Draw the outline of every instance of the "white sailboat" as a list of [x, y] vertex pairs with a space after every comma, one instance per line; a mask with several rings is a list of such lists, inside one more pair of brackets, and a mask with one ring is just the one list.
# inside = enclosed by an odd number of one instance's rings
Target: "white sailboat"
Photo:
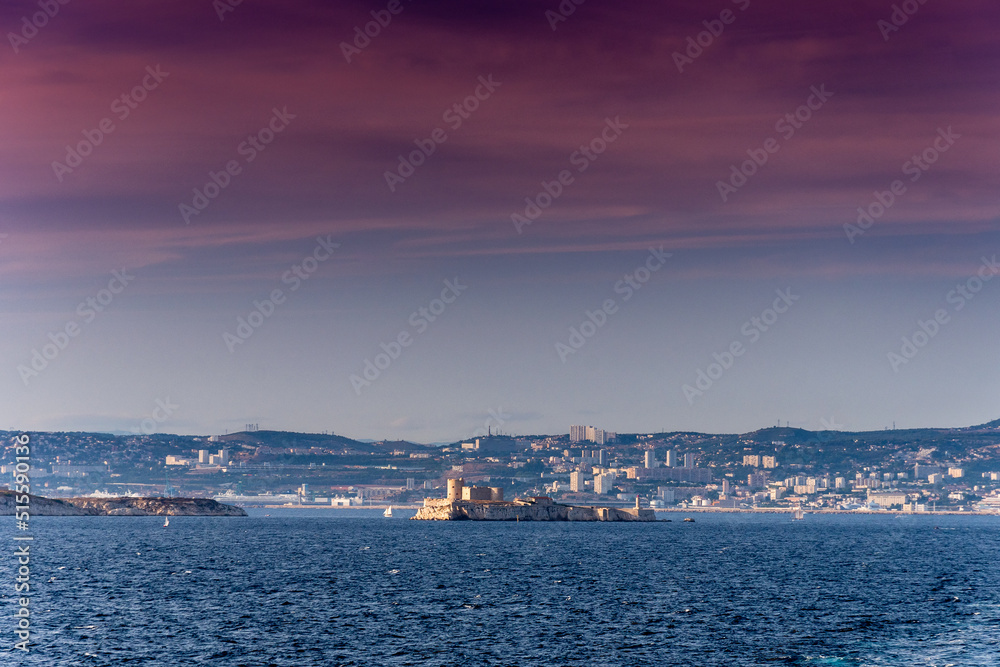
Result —
[[393, 514], [392, 513], [392, 507], [391, 505], [383, 512], [383, 516], [388, 518], [392, 518]]
[[169, 517], [168, 515], [165, 519], [163, 526], [165, 528], [169, 526]]
[[794, 509], [793, 520], [800, 520], [804, 519], [804, 513], [800, 505]]

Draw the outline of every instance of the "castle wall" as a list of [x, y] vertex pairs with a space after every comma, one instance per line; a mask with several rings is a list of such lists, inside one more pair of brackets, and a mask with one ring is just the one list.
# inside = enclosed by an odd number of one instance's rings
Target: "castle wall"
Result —
[[462, 497], [463, 500], [477, 501], [489, 501], [492, 499], [491, 494], [491, 490], [487, 487], [481, 487], [473, 486], [471, 487], [464, 487]]
[[435, 501], [426, 503], [413, 518], [419, 520], [470, 520], [493, 521], [656, 521], [654, 510], [645, 509], [637, 510], [600, 507], [572, 506], [553, 503], [547, 504], [516, 502], [448, 501]]

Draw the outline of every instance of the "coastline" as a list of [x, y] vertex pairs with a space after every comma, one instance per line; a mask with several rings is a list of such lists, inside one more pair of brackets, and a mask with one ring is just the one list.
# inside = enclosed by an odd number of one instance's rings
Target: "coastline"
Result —
[[[28, 494], [28, 503], [22, 503], [16, 507], [24, 508], [29, 507], [31, 517], [42, 516], [237, 516], [246, 517], [247, 513], [242, 508], [223, 504], [209, 498], [120, 497], [102, 498], [85, 497], [64, 499], [57, 499]], [[16, 512], [14, 491], [0, 491], [0, 516], [13, 516]]]
[[[817, 514], [917, 516], [957, 515], [964, 516], [993, 516], [1000, 517], [1000, 512], [939, 510], [935, 512], [906, 512], [890, 510], [870, 510], [866, 509], [844, 510], [832, 508], [804, 510], [806, 515]], [[737, 508], [695, 507], [689, 508], [669, 507], [667, 508], [649, 508], [657, 513], [666, 512], [674, 514], [679, 513], [725, 513], [748, 514], [793, 514], [795, 507], [783, 508]], [[312, 509], [360, 510], [381, 511], [389, 507], [390, 504], [341, 506], [298, 504], [260, 505], [241, 504], [236, 507], [259, 509], [283, 509], [287, 510]], [[391, 504], [393, 510], [420, 510], [424, 505], [410, 504]], [[627, 505], [622, 505], [619, 509], [627, 508]]]

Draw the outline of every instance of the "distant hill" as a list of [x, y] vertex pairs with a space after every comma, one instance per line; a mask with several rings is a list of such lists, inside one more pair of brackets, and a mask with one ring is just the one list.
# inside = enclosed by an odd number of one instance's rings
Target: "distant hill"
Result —
[[229, 444], [238, 443], [254, 446], [265, 446], [279, 448], [340, 447], [348, 448], [360, 451], [373, 451], [373, 444], [333, 434], [302, 433], [283, 431], [259, 430], [261, 431], [239, 432], [218, 436], [218, 442]]

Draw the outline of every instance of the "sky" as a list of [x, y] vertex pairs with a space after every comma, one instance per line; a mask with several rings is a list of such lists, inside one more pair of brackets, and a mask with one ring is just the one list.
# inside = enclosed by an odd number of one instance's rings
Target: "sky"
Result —
[[329, 432], [356, 438], [450, 442], [490, 430], [513, 434], [566, 433], [574, 423], [625, 433], [662, 431], [744, 432], [780, 423], [815, 430], [974, 425], [1000, 417], [1000, 288], [998, 196], [1000, 7], [987, 0], [821, 3], [750, 0], [670, 2], [326, 2], [230, 1], [40, 3], [0, 2], [0, 114], [0, 428], [217, 434], [245, 428]]

